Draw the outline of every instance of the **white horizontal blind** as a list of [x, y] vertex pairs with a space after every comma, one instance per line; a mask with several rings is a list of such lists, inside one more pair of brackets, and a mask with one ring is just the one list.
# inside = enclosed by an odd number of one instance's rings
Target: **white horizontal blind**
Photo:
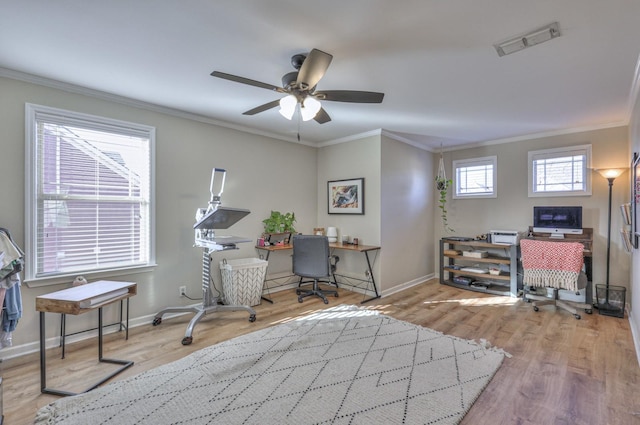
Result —
[[124, 123], [77, 116], [67, 111], [35, 111], [34, 118], [34, 157], [30, 159], [34, 163], [33, 211], [31, 260], [27, 257], [31, 278], [41, 278], [147, 265], [151, 258], [151, 153], [152, 131], [148, 128], [136, 128]]
[[529, 152], [531, 172], [531, 189], [534, 194], [588, 194], [589, 190], [588, 182], [589, 150], [586, 145], [573, 148], [557, 149]]
[[495, 179], [496, 156], [480, 158], [465, 160], [458, 160], [453, 162], [456, 192], [454, 196], [458, 198], [471, 197], [495, 197], [496, 193], [495, 188], [496, 177]]

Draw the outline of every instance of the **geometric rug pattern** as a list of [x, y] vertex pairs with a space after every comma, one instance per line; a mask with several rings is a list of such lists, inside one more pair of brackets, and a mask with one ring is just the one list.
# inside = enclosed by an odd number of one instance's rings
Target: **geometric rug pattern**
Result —
[[456, 338], [422, 327], [352, 306], [338, 306], [296, 320], [264, 329], [205, 348], [176, 361], [77, 396], [62, 398], [39, 410], [35, 423], [74, 425], [110, 424], [115, 425], [217, 424], [455, 424], [459, 422], [500, 367], [506, 353], [477, 342]]

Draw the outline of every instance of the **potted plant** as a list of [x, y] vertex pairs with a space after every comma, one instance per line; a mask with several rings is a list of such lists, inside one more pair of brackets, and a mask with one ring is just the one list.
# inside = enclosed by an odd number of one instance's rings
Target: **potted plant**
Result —
[[454, 232], [454, 230], [448, 225], [446, 205], [446, 198], [449, 187], [452, 185], [452, 180], [445, 177], [436, 176], [435, 180], [436, 182], [436, 188], [439, 192], [440, 196], [439, 201], [439, 207], [441, 211], [441, 216], [443, 224], [445, 231], [450, 232]]
[[295, 214], [291, 212], [283, 213], [279, 211], [273, 211], [272, 209], [270, 216], [262, 221], [264, 226], [264, 231], [263, 236], [266, 241], [273, 244], [276, 239], [285, 243], [289, 243], [291, 234], [296, 232], [294, 226], [295, 220]]

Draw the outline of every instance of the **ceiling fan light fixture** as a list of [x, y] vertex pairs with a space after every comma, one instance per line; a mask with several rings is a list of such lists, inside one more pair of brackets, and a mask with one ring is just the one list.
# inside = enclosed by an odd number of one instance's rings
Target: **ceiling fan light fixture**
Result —
[[301, 113], [303, 121], [308, 121], [314, 118], [317, 114], [321, 108], [321, 103], [316, 99], [309, 96], [304, 99], [304, 101], [301, 105]]
[[289, 120], [291, 120], [295, 112], [297, 103], [297, 98], [293, 95], [289, 95], [282, 98], [279, 103], [280, 105], [279, 113], [284, 117]]

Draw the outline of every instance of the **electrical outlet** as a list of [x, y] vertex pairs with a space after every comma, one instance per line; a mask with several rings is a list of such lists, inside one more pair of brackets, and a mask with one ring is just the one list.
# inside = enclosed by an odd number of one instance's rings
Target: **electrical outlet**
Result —
[[180, 286], [179, 289], [179, 294], [182, 298], [182, 296], [186, 296], [186, 286]]

